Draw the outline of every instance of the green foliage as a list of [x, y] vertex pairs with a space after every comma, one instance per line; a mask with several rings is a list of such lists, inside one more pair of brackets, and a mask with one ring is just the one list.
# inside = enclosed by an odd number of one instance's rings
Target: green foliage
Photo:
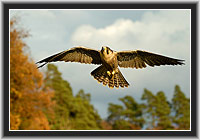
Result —
[[76, 96], [75, 97], [73, 105], [74, 106], [73, 111], [71, 108], [71, 112], [70, 112], [72, 116], [71, 117], [73, 122], [74, 128], [75, 129], [79, 130], [84, 129], [100, 129], [100, 123], [101, 119], [97, 112], [94, 108], [90, 103], [90, 94], [85, 94], [83, 90], [80, 90]]
[[185, 130], [190, 129], [190, 99], [186, 98], [183, 92], [181, 91], [179, 86], [177, 84], [175, 87], [175, 91], [174, 96], [172, 100], [173, 106], [172, 106], [175, 113], [175, 114], [173, 118], [173, 122], [177, 125], [177, 129], [183, 129]]
[[109, 113], [108, 120], [112, 125], [114, 130], [115, 129], [137, 129], [142, 127], [144, 123], [144, 119], [142, 117], [142, 109], [140, 105], [130, 96], [126, 96], [123, 98], [118, 99], [123, 103], [124, 106], [114, 104], [110, 103], [109, 106], [108, 111]]
[[78, 94], [75, 96], [73, 95], [71, 86], [70, 85], [67, 81], [62, 79], [61, 74], [58, 70], [56, 66], [52, 64], [48, 64], [48, 68], [46, 74], [45, 82], [47, 87], [51, 87], [55, 92], [55, 95], [54, 100], [56, 104], [54, 108], [55, 112], [55, 116], [54, 117], [50, 116], [48, 117], [51, 125], [51, 129], [59, 130], [62, 129], [74, 129], [78, 130], [91, 129], [100, 129], [100, 121], [101, 119], [97, 112], [94, 108], [90, 103], [90, 94], [85, 94], [83, 90], [80, 90]]
[[56, 103], [54, 107], [55, 116], [48, 116], [51, 128], [51, 129], [55, 130], [66, 129], [71, 129], [71, 127], [69, 121], [69, 109], [68, 109], [70, 106], [69, 101], [72, 100], [73, 96], [72, 94], [72, 90], [69, 83], [67, 81], [63, 80], [60, 73], [55, 65], [50, 64], [48, 65], [47, 66], [47, 70], [45, 74], [46, 75], [45, 80], [45, 86], [48, 87], [49, 87], [54, 90], [55, 95], [53, 99]]
[[138, 104], [133, 97], [129, 96], [124, 97], [119, 99], [124, 105], [109, 103], [108, 111], [109, 115], [106, 121], [102, 121], [96, 110], [94, 108], [90, 103], [91, 98], [89, 94], [84, 93], [82, 89], [74, 96], [72, 92], [72, 88], [68, 82], [62, 79], [61, 74], [55, 65], [49, 64], [45, 80], [46, 87], [50, 87], [54, 90], [55, 94], [53, 98], [56, 103], [54, 107], [55, 115], [54, 117], [48, 115], [49, 123], [52, 129], [60, 129], [91, 130], [105, 128], [117, 130], [132, 130], [141, 129], [145, 125], [149, 129], [169, 130], [172, 129], [189, 129], [190, 125], [190, 100], [186, 98], [183, 92], [181, 91], [179, 86], [176, 86], [174, 96], [171, 103], [167, 101], [167, 99], [164, 92], [159, 92], [155, 95], [150, 91], [144, 88], [144, 92], [141, 99], [146, 102], [142, 104]]
[[171, 111], [170, 106], [166, 98], [166, 97], [163, 92], [158, 92], [156, 96], [157, 98], [157, 103], [156, 112], [158, 117], [158, 121], [157, 125], [158, 127], [164, 129], [162, 130], [168, 129], [172, 129], [173, 127], [172, 128], [171, 117], [170, 115]]
[[146, 100], [146, 104], [144, 106], [143, 116], [145, 116], [147, 121], [148, 120], [149, 120], [148, 129], [160, 129], [164, 130], [171, 129], [181, 129], [186, 130], [190, 128], [190, 101], [189, 99], [185, 97], [184, 93], [181, 91], [179, 86], [175, 86], [175, 89], [174, 96], [171, 103], [168, 102], [164, 93], [163, 92], [159, 92], [155, 95], [146, 89], [145, 89], [143, 94], [142, 96], [142, 100]]
[[142, 96], [142, 100], [146, 100], [147, 103], [143, 105], [144, 112], [143, 113], [145, 114], [146, 120], [150, 120], [150, 123], [152, 123], [148, 125], [151, 125], [148, 127], [155, 127], [156, 123], [155, 125], [156, 119], [156, 109], [155, 111], [156, 107], [155, 109], [156, 98], [149, 90], [145, 89], [144, 88], [144, 92]]
[[168, 102], [164, 93], [163, 92], [159, 92], [155, 95], [154, 95], [149, 91], [146, 88], [142, 96], [142, 100], [146, 100], [146, 102], [147, 102], [145, 106], [144, 112], [145, 118], [146, 116], [150, 123], [147, 129], [161, 129], [165, 130], [168, 129], [172, 129], [173, 127], [171, 122], [171, 118], [170, 113], [171, 113], [170, 106]]
[[113, 125], [113, 129], [116, 130], [131, 130], [131, 123], [128, 121], [122, 119], [120, 120], [116, 120]]
[[110, 122], [121, 119], [122, 115], [121, 117], [121, 113], [124, 109], [123, 110], [123, 106], [110, 103], [109, 104], [108, 110], [109, 114], [108, 119]]

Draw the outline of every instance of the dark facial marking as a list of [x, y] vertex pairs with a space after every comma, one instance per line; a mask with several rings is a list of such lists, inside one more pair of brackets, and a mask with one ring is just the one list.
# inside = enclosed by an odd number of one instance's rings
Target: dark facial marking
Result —
[[108, 55], [109, 53], [109, 51], [107, 47], [106, 51]]

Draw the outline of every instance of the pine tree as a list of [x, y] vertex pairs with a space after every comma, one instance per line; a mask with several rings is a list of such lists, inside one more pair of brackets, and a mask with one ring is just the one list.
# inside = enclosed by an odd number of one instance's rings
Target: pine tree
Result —
[[142, 117], [142, 112], [140, 104], [139, 104], [130, 96], [126, 96], [123, 98], [118, 99], [123, 103], [124, 106], [114, 104], [110, 103], [109, 106], [108, 110], [109, 114], [107, 121], [112, 124], [113, 129], [117, 129], [122, 130], [120, 129], [126, 130], [137, 129], [141, 129], [144, 123], [144, 119]]
[[169, 129], [173, 129], [170, 113], [171, 113], [171, 111], [169, 103], [166, 98], [164, 93], [163, 92], [159, 92], [155, 95], [154, 95], [149, 91], [145, 89], [143, 94], [142, 99], [147, 101], [146, 105], [145, 103], [145, 108], [144, 113], [149, 121], [150, 123], [148, 127], [148, 129], [159, 129], [164, 130]]
[[146, 120], [146, 123], [150, 123], [145, 125], [148, 125], [148, 129], [151, 129], [156, 127], [156, 106], [155, 108], [156, 104], [156, 99], [155, 95], [152, 95], [154, 94], [150, 91], [146, 89], [144, 89], [144, 92], [141, 99], [144, 100], [146, 100], [146, 102], [147, 103], [143, 104], [143, 113]]
[[47, 70], [45, 74], [45, 83], [46, 87], [50, 87], [55, 93], [54, 93], [55, 95], [53, 99], [55, 102], [54, 110], [55, 114], [54, 116], [48, 116], [49, 121], [51, 126], [51, 129], [56, 130], [64, 130], [71, 129], [70, 119], [69, 117], [70, 113], [69, 109], [71, 104], [70, 103], [74, 100], [71, 87], [69, 83], [66, 81], [62, 79], [61, 74], [58, 70], [56, 66], [52, 64], [48, 64], [47, 66]]
[[96, 109], [90, 103], [90, 95], [88, 92], [87, 94], [82, 90], [81, 89], [75, 97], [74, 100], [74, 106], [77, 107], [73, 109], [75, 110], [71, 110], [71, 113], [73, 113], [73, 117], [70, 118], [73, 118], [74, 129], [82, 130], [86, 129], [87, 130], [96, 130], [101, 129], [101, 124], [100, 126], [101, 120], [101, 119]]
[[157, 100], [156, 112], [158, 120], [157, 118], [158, 123], [157, 121], [157, 127], [163, 130], [173, 129], [171, 117], [170, 112], [171, 114], [171, 109], [168, 101], [167, 100], [165, 95], [164, 92], [158, 92], [156, 96]]
[[177, 129], [186, 130], [190, 129], [190, 99], [186, 98], [186, 97], [177, 84], [175, 87], [175, 90], [174, 95], [172, 101], [172, 106], [175, 113], [173, 121], [176, 125]]
[[52, 64], [48, 64], [47, 67], [45, 82], [47, 87], [51, 87], [55, 92], [54, 100], [56, 103], [54, 108], [55, 112], [55, 116], [54, 117], [50, 116], [48, 117], [50, 122], [51, 126], [52, 129], [61, 130], [70, 129], [81, 130], [96, 129], [100, 129], [100, 121], [101, 119], [97, 112], [94, 108], [90, 103], [90, 94], [85, 94], [83, 90], [80, 90], [78, 94], [75, 96], [73, 95], [71, 86], [70, 85], [67, 81], [63, 79], [61, 74], [58, 70], [56, 66]]

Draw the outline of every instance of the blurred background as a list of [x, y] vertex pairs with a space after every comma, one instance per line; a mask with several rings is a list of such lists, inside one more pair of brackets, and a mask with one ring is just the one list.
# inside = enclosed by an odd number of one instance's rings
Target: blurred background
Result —
[[[190, 33], [190, 10], [11, 10], [10, 13], [10, 115], [10, 130], [22, 129], [41, 130], [115, 130], [142, 130], [146, 129], [173, 130], [181, 129], [186, 130], [190, 129]], [[130, 84], [130, 88], [120, 89], [110, 89], [97, 82], [90, 76], [90, 72], [98, 66], [85, 64], [60, 62], [50, 64], [41, 69], [37, 69], [35, 62], [51, 55], [76, 46], [83, 46], [95, 49], [99, 49], [106, 45], [115, 51], [130, 50], [143, 50], [160, 54], [171, 57], [185, 60], [185, 65], [181, 66], [173, 66], [149, 67], [142, 69], [120, 69]]]

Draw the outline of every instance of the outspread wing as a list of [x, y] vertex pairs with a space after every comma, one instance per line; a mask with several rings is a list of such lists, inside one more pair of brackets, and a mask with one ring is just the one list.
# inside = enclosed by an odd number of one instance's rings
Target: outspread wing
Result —
[[99, 51], [83, 47], [75, 47], [70, 49], [59, 53], [46, 58], [36, 63], [36, 64], [39, 63], [45, 63], [43, 64], [42, 65], [37, 68], [39, 68], [50, 62], [62, 61], [69, 62], [76, 62], [88, 64], [101, 64], [101, 60]]
[[182, 65], [184, 60], [181, 60], [168, 57], [152, 53], [138, 50], [136, 51], [126, 51], [118, 52], [117, 55], [118, 53], [117, 59], [118, 57], [118, 64], [120, 67], [129, 68], [127, 67], [136, 68], [145, 68], [146, 66], [146, 64], [153, 67], [153, 66], [168, 65]]

